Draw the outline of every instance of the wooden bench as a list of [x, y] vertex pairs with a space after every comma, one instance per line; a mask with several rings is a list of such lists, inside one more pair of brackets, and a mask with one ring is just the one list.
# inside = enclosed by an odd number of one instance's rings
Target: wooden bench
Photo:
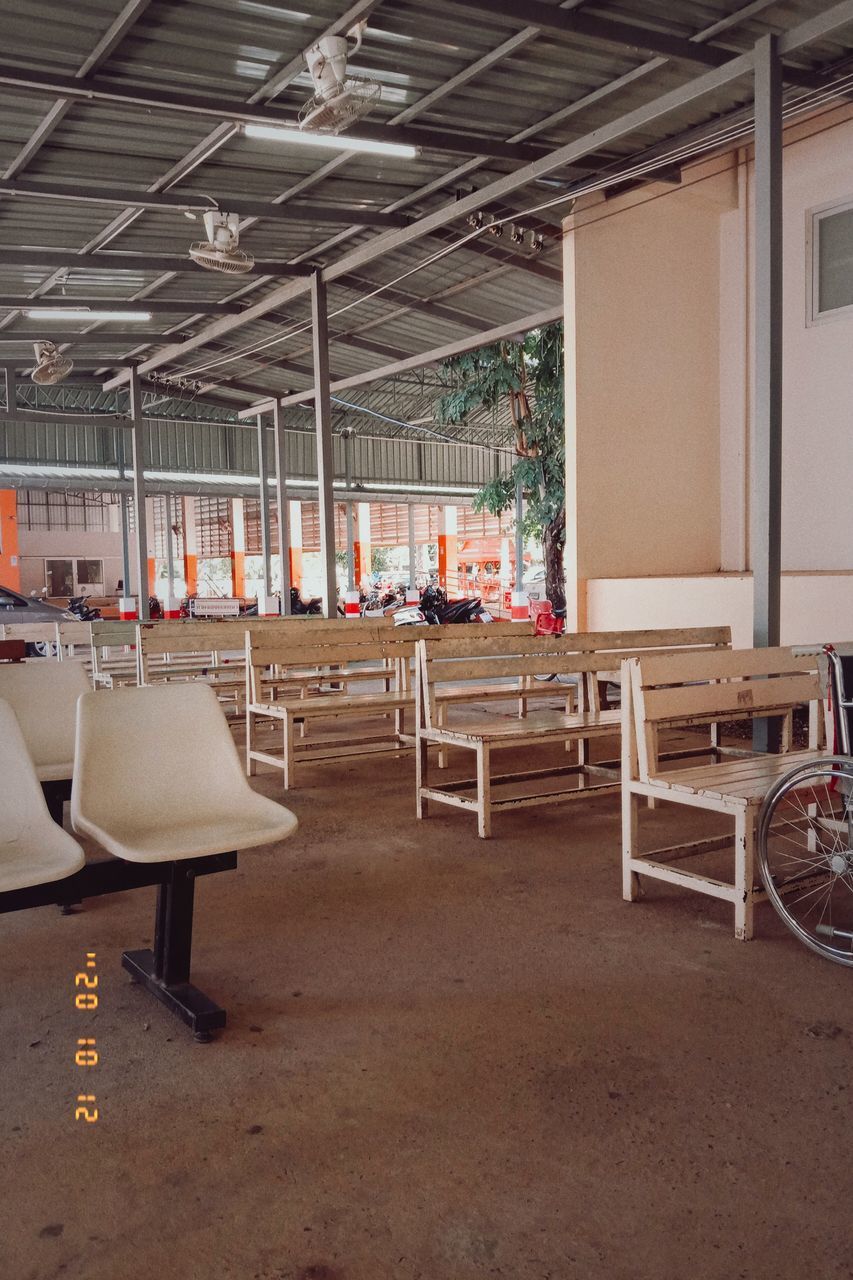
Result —
[[[735, 936], [741, 940], [752, 937], [754, 904], [764, 893], [755, 883], [754, 854], [757, 816], [770, 785], [797, 763], [822, 758], [821, 689], [815, 655], [797, 655], [789, 648], [772, 648], [714, 653], [632, 657], [624, 662], [622, 677], [622, 753], [623, 897], [633, 901], [640, 895], [639, 875], [652, 877], [732, 903], [735, 914]], [[714, 760], [699, 767], [661, 769], [660, 734], [667, 729], [706, 726], [724, 720], [778, 717], [782, 719], [782, 753], [769, 755], [737, 750], [724, 760], [724, 748], [715, 742]], [[730, 834], [639, 853], [639, 803], [640, 797], [723, 814], [734, 821], [734, 839]], [[734, 848], [734, 877], [729, 881], [671, 864], [724, 848]], [[810, 707], [810, 742], [808, 751], [791, 751], [793, 710], [805, 703]]]
[[92, 680], [95, 688], [112, 688], [137, 683], [135, 646], [136, 642], [136, 623], [131, 621], [109, 620], [97, 620], [90, 623], [91, 667]]
[[[303, 627], [304, 646], [298, 645], [299, 636], [289, 636], [284, 642], [280, 632], [255, 631], [247, 634], [247, 666], [249, 681], [246, 720], [247, 770], [253, 774], [258, 761], [283, 769], [285, 790], [292, 788], [298, 759], [326, 760], [354, 754], [397, 753], [414, 747], [414, 733], [406, 730], [405, 715], [416, 703], [409, 673], [417, 640], [425, 635], [440, 636], [459, 629], [439, 626], [421, 627], [387, 627], [378, 619], [376, 625], [365, 623], [355, 632], [353, 623], [344, 623], [344, 633], [331, 633]], [[311, 663], [324, 669], [331, 680], [358, 664], [357, 674], [375, 681], [386, 678], [389, 664], [393, 671], [393, 688], [354, 694], [350, 690], [307, 697], [287, 690], [281, 695], [264, 687], [268, 669], [279, 671], [278, 679]], [[502, 685], [480, 690], [484, 699], [521, 700], [541, 696], [571, 696], [572, 690]], [[359, 731], [355, 737], [307, 740], [306, 727], [328, 719], [359, 721]], [[476, 648], [478, 637], [497, 634], [531, 636], [530, 622], [508, 622], [464, 628]], [[282, 726], [281, 751], [258, 747], [258, 731], [262, 722], [279, 721]], [[479, 690], [467, 688], [446, 691], [445, 700], [474, 700]], [[361, 721], [380, 715], [387, 723], [377, 732], [365, 733]], [[295, 724], [300, 723], [303, 735], [296, 741]]]
[[[247, 686], [245, 635], [258, 632], [275, 636], [286, 652], [292, 642], [304, 648], [314, 636], [351, 641], [366, 625], [360, 620], [328, 619], [308, 615], [297, 618], [244, 618], [239, 620], [167, 622], [137, 625], [138, 680], [141, 685], [178, 679], [202, 679], [213, 687], [221, 699], [233, 702], [241, 713]], [[305, 697], [308, 693], [333, 692], [349, 689], [349, 684], [377, 676], [353, 669], [326, 670], [309, 661], [303, 669], [274, 670], [262, 680], [259, 688], [266, 688], [272, 696], [289, 687], [298, 696]], [[387, 662], [379, 674], [384, 680], [386, 690], [390, 690], [394, 673]], [[382, 625], [389, 633], [393, 626], [388, 618]]]
[[[718, 649], [731, 644], [728, 627], [653, 631], [583, 633], [509, 639], [488, 636], [477, 644], [466, 638], [424, 639], [418, 646], [417, 677], [417, 723], [416, 816], [425, 817], [430, 800], [476, 812], [480, 838], [489, 837], [492, 812], [561, 802], [619, 788], [618, 760], [591, 762], [591, 741], [620, 732], [620, 712], [601, 708], [599, 682], [617, 667], [626, 652]], [[523, 719], [501, 719], [493, 716], [456, 723], [449, 722], [443, 687], [469, 681], [475, 689], [486, 680], [533, 678], [552, 673], [578, 677], [579, 709], [537, 711]], [[577, 762], [495, 776], [491, 774], [491, 751], [512, 749], [528, 751], [531, 746], [558, 743], [577, 751]], [[429, 785], [428, 747], [437, 744], [442, 748], [457, 747], [475, 752], [476, 778], [444, 783], [442, 787]], [[493, 797], [491, 787], [561, 778], [572, 781], [573, 787]]]

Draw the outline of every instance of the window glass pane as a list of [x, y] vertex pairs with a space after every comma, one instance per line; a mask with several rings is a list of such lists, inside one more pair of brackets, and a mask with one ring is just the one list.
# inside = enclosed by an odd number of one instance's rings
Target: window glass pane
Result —
[[58, 597], [74, 595], [73, 570], [72, 560], [48, 560], [45, 562], [46, 582], [49, 596]]
[[101, 560], [78, 559], [76, 563], [78, 584], [80, 589], [96, 587], [103, 589], [103, 565]]
[[853, 306], [853, 209], [847, 209], [818, 218], [818, 288], [819, 310], [820, 314], [843, 307]]

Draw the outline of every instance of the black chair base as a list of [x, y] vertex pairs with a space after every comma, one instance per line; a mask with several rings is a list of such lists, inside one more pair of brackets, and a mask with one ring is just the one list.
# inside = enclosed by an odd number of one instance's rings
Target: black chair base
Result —
[[157, 976], [155, 954], [150, 948], [132, 951], [125, 951], [122, 955], [122, 965], [136, 982], [142, 985], [172, 1013], [190, 1027], [197, 1041], [209, 1042], [214, 1032], [226, 1026], [226, 1011], [192, 984], [185, 982], [168, 985]]
[[189, 982], [194, 908], [194, 882], [197, 877], [234, 869], [237, 865], [237, 855], [234, 851], [176, 862], [156, 863], [134, 863], [111, 858], [89, 863], [73, 875], [61, 880], [0, 893], [0, 914], [52, 904], [67, 908], [87, 898], [154, 885], [158, 886], [154, 949], [124, 952], [122, 958], [123, 967], [157, 999], [192, 1029], [198, 1041], [209, 1041], [215, 1031], [225, 1027], [226, 1012]]

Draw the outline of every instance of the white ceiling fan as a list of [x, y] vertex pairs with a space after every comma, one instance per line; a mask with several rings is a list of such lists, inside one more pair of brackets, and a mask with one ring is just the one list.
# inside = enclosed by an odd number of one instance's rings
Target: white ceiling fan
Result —
[[[239, 215], [226, 213], [216, 209], [209, 209], [202, 214], [207, 240], [193, 243], [189, 249], [189, 256], [196, 263], [205, 269], [228, 274], [245, 274], [254, 268], [254, 256], [239, 248]], [[186, 217], [195, 218], [195, 213], [186, 210]]]
[[305, 58], [315, 89], [314, 95], [303, 105], [298, 118], [300, 129], [309, 132], [338, 134], [366, 114], [381, 98], [381, 87], [377, 81], [366, 77], [347, 76], [347, 59], [361, 47], [366, 21], [361, 21], [353, 26], [345, 36], [326, 36], [306, 50]]
[[36, 366], [31, 373], [31, 381], [38, 385], [53, 385], [61, 382], [66, 378], [73, 368], [73, 361], [59, 351], [56, 345], [50, 341], [45, 340], [34, 343], [34, 350], [37, 362]]

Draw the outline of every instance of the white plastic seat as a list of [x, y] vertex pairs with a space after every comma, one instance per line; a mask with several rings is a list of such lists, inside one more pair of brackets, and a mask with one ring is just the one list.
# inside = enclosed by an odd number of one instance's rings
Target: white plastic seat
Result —
[[73, 773], [74, 749], [77, 699], [91, 689], [91, 682], [82, 661], [71, 660], [60, 662], [34, 660], [19, 664], [0, 664], [0, 697], [9, 703], [16, 714], [36, 775], [41, 782], [71, 780]]
[[19, 723], [11, 706], [0, 698], [0, 852], [0, 893], [64, 879], [80, 870], [85, 862], [83, 851], [73, 837], [51, 820]]
[[245, 849], [286, 839], [297, 827], [297, 818], [283, 806], [253, 792], [245, 777], [228, 724], [213, 690], [201, 683], [189, 682], [84, 694], [79, 701], [71, 814], [74, 830], [91, 837], [116, 857], [132, 862], [167, 862]]

